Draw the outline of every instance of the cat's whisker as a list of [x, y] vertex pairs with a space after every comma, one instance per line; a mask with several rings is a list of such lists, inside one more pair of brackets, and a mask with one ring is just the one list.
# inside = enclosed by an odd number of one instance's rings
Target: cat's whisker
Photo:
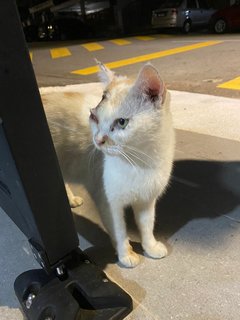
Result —
[[92, 163], [94, 167], [95, 156], [96, 154], [96, 149], [93, 144], [91, 145], [87, 148], [93, 147], [91, 151], [89, 153], [88, 158], [89, 156], [88, 165], [88, 171], [90, 171], [91, 167], [91, 163]]
[[147, 154], [140, 150], [134, 147], [126, 145], [123, 145], [121, 146], [132, 151], [134, 151], [138, 154], [140, 155], [138, 156], [143, 155], [148, 158], [152, 161], [154, 161], [154, 159]]
[[93, 143], [89, 143], [89, 144], [86, 148], [87, 151], [89, 149], [92, 148], [91, 152], [95, 149], [96, 149]]
[[128, 162], [131, 164], [134, 169], [136, 169], [136, 165], [134, 161], [127, 155], [123, 152], [120, 152], [121, 154], [127, 161]]
[[[137, 165], [136, 161], [131, 157], [134, 157], [143, 163], [150, 168], [152, 168], [148, 162], [143, 160], [144, 159], [140, 158], [137, 152], [137, 151], [134, 150], [130, 148], [127, 148], [131, 150], [131, 151], [124, 152], [122, 148], [121, 147], [121, 151], [119, 146], [113, 146], [115, 147], [111, 147], [111, 149], [117, 151], [129, 162], [133, 163], [134, 167], [138, 166]], [[129, 159], [126, 159], [127, 158]]]
[[152, 169], [152, 166], [146, 161], [145, 161], [141, 158], [135, 153], [133, 152], [135, 151], [128, 151], [128, 153], [140, 161], [144, 164], [151, 169]]
[[118, 151], [127, 161], [128, 162], [131, 164], [134, 169], [136, 169], [136, 162], [128, 155], [123, 151], [121, 151], [118, 147], [117, 149]]

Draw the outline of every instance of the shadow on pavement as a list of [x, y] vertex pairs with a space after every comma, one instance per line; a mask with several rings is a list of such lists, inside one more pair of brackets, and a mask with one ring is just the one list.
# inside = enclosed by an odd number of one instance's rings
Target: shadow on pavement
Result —
[[168, 237], [172, 235], [187, 223], [193, 219], [206, 218], [215, 218], [228, 213], [240, 204], [240, 162], [222, 162], [186, 160], [188, 161], [176, 161], [170, 186], [163, 198], [158, 201], [156, 211], [156, 233], [163, 234]]
[[[240, 162], [224, 162], [189, 160], [175, 161], [172, 179], [169, 187], [166, 193], [158, 202], [156, 208], [156, 218], [155, 233], [158, 238], [168, 239], [190, 221], [202, 218], [208, 218], [212, 219], [228, 213], [240, 205]], [[87, 250], [89, 254], [103, 269], [107, 264], [116, 262], [116, 257], [108, 235], [96, 224], [81, 216], [76, 216], [75, 219], [78, 232], [94, 246]], [[127, 221], [130, 232], [134, 234], [138, 234], [131, 210], [127, 210]], [[134, 248], [138, 253], [142, 252], [139, 242], [139, 236], [137, 236], [138, 240], [133, 243]], [[221, 238], [228, 229], [219, 228], [217, 236]], [[191, 235], [194, 239], [197, 230], [194, 230]]]

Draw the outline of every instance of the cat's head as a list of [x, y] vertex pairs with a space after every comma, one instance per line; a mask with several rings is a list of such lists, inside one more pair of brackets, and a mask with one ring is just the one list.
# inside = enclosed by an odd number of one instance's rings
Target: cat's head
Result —
[[99, 62], [100, 70], [100, 79], [105, 85], [105, 87], [101, 101], [95, 108], [91, 109], [90, 120], [94, 143], [96, 148], [109, 155], [117, 155], [125, 157], [130, 153], [137, 152], [133, 150], [143, 149], [153, 143], [161, 125], [161, 120], [167, 93], [165, 86], [156, 69], [151, 64], [147, 64], [140, 70], [139, 74], [135, 80], [130, 79], [126, 77], [116, 75], [104, 65]]

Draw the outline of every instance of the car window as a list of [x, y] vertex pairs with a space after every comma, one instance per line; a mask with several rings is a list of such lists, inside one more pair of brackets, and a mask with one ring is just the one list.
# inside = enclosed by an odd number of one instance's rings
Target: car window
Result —
[[209, 6], [206, 0], [198, 0], [199, 6], [199, 8], [204, 9], [209, 9]]
[[167, 0], [159, 7], [164, 8], [176, 8], [180, 6], [183, 1], [184, 0]]
[[187, 0], [187, 8], [192, 9], [197, 8], [197, 5], [196, 0]]

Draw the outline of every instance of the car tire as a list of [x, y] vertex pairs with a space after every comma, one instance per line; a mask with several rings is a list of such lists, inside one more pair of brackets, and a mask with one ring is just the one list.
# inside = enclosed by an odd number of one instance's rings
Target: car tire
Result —
[[218, 34], [222, 34], [226, 32], [228, 28], [227, 23], [223, 18], [219, 18], [221, 19], [216, 20], [213, 25], [213, 31]]
[[183, 33], [188, 34], [190, 32], [191, 28], [191, 21], [190, 20], [186, 20], [183, 25], [182, 30]]

